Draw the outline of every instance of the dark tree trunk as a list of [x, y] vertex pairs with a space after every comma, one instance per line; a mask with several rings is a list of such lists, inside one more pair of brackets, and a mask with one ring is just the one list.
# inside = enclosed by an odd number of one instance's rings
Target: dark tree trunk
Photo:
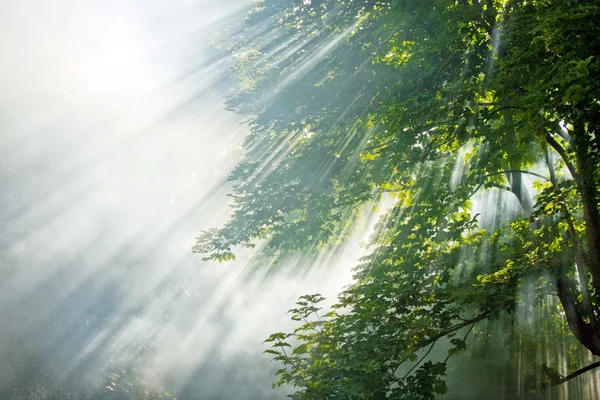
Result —
[[566, 269], [562, 268], [556, 273], [556, 281], [557, 293], [563, 307], [569, 327], [578, 341], [588, 349], [596, 356], [600, 356], [600, 349], [597, 345], [596, 336], [591, 324], [585, 323], [581, 316], [577, 306], [577, 302], [573, 293], [570, 280], [566, 277]]
[[582, 198], [589, 254], [588, 265], [589, 270], [592, 276], [592, 284], [594, 288], [596, 296], [600, 296], [600, 214], [598, 206], [598, 192], [596, 179], [597, 155], [591, 151], [592, 147], [592, 141], [587, 132], [583, 123], [574, 123], [575, 130], [573, 137], [573, 143], [576, 155], [578, 171], [577, 185]]

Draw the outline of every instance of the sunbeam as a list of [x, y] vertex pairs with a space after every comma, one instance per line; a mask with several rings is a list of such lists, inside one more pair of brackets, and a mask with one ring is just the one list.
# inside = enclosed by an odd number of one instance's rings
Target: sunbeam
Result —
[[591, 399], [600, 397], [600, 161], [598, 4], [590, 0], [540, 2], [383, 0], [355, 1], [323, 0], [91, 0], [83, 2], [31, 0], [0, 3], [0, 323], [0, 400], [158, 400], [351, 399]]
[[[119, 380], [175, 393], [179, 399], [279, 398], [281, 393], [270, 389], [273, 367], [261, 353], [260, 342], [284, 319], [287, 306], [308, 287], [334, 295], [351, 277], [343, 261], [353, 262], [358, 255], [354, 252], [309, 274], [248, 275], [249, 254], [227, 267], [203, 263], [188, 250], [197, 230], [220, 223], [229, 215], [226, 177], [241, 156], [241, 146], [247, 129], [239, 116], [224, 110], [226, 72], [235, 60], [226, 50], [213, 47], [214, 35], [235, 29], [250, 6], [246, 1], [229, 1], [216, 4], [190, 0], [144, 2], [133, 0], [121, 2], [65, 2], [7, 3], [0, 5], [1, 44], [5, 52], [0, 69], [2, 133], [0, 137], [0, 242], [0, 313], [4, 327], [0, 336], [0, 398], [53, 395], [68, 388], [73, 399], [120, 389]], [[257, 181], [268, 177], [302, 136], [301, 131], [296, 139], [287, 138], [258, 172]], [[265, 58], [286, 58], [305, 43], [295, 39], [272, 50]], [[319, 60], [305, 60], [305, 69]], [[344, 35], [332, 39], [331, 49]]]

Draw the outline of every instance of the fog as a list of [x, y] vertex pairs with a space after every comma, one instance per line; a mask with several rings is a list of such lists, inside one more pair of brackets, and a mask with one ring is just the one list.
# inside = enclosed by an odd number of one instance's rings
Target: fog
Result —
[[240, 156], [246, 128], [241, 117], [224, 109], [227, 82], [223, 80], [229, 59], [211, 46], [218, 31], [224, 38], [250, 5], [246, 1], [146, 0], [65, 1], [23, 0], [0, 2], [0, 280], [0, 398], [33, 398], [30, 387], [37, 387], [39, 398], [55, 398], [63, 388], [71, 398], [83, 398], [94, 390], [105, 391], [106, 377], [111, 371], [126, 370], [147, 387], [164, 388], [181, 399], [282, 399], [285, 389], [271, 390], [275, 368], [260, 343], [271, 333], [291, 328], [286, 313], [300, 294], [319, 292], [331, 298], [348, 282], [358, 254], [357, 237], [343, 257], [323, 260], [309, 269], [280, 268], [276, 270], [250, 268], [251, 253], [240, 254], [236, 263], [205, 263], [190, 251], [198, 230], [223, 224], [229, 213], [226, 176]]

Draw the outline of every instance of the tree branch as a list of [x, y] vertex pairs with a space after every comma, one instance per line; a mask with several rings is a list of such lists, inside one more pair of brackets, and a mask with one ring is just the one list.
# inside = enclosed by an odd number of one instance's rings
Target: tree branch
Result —
[[400, 379], [400, 382], [407, 378], [412, 371], [429, 355], [433, 348], [436, 342], [434, 342], [436, 341], [432, 342], [430, 347], [426, 353], [420, 358], [416, 364], [411, 367], [407, 373]]
[[[473, 329], [475, 325], [475, 323], [473, 323], [464, 336], [462, 340], [464, 342], [466, 342], [466, 340]], [[451, 350], [447, 356], [444, 361], [445, 364], [453, 354], [456, 348], [453, 349], [451, 349]], [[465, 345], [466, 347], [466, 344]]]
[[519, 173], [531, 175], [543, 179], [547, 181], [548, 179], [547, 177], [537, 173], [530, 171], [515, 169], [510, 169], [512, 170], [507, 170], [499, 171], [487, 174], [482, 177], [489, 177], [495, 175], [504, 174], [515, 173]]
[[[462, 320], [465, 322], [458, 323], [430, 338], [419, 342], [415, 346], [415, 348], [419, 349], [424, 347], [430, 345], [430, 347], [423, 357], [408, 371], [400, 381], [404, 380], [427, 356], [431, 351], [436, 342], [443, 337], [448, 335], [465, 327], [471, 325], [471, 327], [467, 333], [467, 335], [469, 334], [475, 324], [489, 317], [491, 312], [484, 312], [472, 318], [467, 320]], [[392, 372], [395, 373], [399, 366], [405, 362], [408, 358], [408, 355], [398, 363]]]
[[510, 192], [514, 194], [514, 193], [511, 187], [502, 185], [501, 184], [493, 183], [494, 182], [490, 183], [490, 186], [493, 187]]
[[565, 268], [564, 267], [555, 272], [557, 293], [563, 308], [569, 327], [576, 339], [594, 355], [600, 356], [600, 350], [596, 345], [594, 338], [594, 332], [590, 324], [585, 323], [580, 313], [577, 300], [573, 293], [570, 280], [567, 277]]
[[524, 109], [524, 107], [518, 106], [504, 106], [490, 111], [490, 115], [491, 114], [503, 111], [509, 109]]
[[[567, 223], [568, 229], [567, 233], [574, 247], [575, 254], [575, 258], [579, 281], [583, 298], [583, 307], [589, 319], [593, 330], [596, 328], [596, 319], [592, 302], [590, 297], [587, 274], [584, 268], [585, 263], [583, 253], [575, 231], [571, 214], [566, 205], [567, 204], [566, 199], [562, 198], [561, 210]], [[550, 151], [546, 148], [545, 155], [545, 159], [550, 175], [550, 180], [554, 188], [558, 191], [558, 184], [550, 156]]]
[[[465, 117], [461, 113], [458, 117], [436, 122], [433, 122], [430, 124], [413, 127], [404, 133], [412, 133], [417, 134], [442, 126], [449, 125], [454, 122], [458, 121]], [[397, 134], [395, 137], [384, 142], [379, 144], [367, 147], [361, 150], [361, 152], [376, 150], [384, 148], [393, 143], [398, 142], [400, 139]]]
[[571, 139], [571, 138], [563, 129], [558, 123], [555, 128], [555, 133], [556, 133], [563, 138], [566, 142], [570, 143]]
[[466, 200], [470, 199], [470, 198], [478, 192], [485, 183], [485, 181], [476, 186], [474, 190], [472, 190], [470, 194], [466, 197]]
[[565, 150], [551, 135], [547, 133], [546, 135], [546, 139], [549, 145], [558, 153], [569, 170], [573, 178], [578, 182], [578, 175], [573, 164], [569, 160], [568, 156]]
[[416, 347], [420, 348], [428, 345], [434, 342], [447, 335], [457, 331], [464, 327], [471, 325], [486, 319], [490, 316], [490, 312], [484, 312], [470, 319], [460, 323], [456, 324], [432, 337], [421, 341], [417, 343]]
[[575, 378], [584, 373], [594, 369], [600, 367], [600, 361], [598, 361], [576, 371], [559, 380], [552, 382], [552, 387], [554, 387], [562, 384], [570, 380]]

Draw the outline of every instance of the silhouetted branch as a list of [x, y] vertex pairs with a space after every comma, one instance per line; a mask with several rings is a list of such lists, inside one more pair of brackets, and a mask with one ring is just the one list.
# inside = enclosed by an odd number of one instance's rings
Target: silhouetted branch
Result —
[[424, 347], [440, 339], [441, 338], [457, 331], [464, 327], [471, 325], [486, 319], [490, 316], [490, 312], [484, 312], [472, 318], [460, 323], [454, 325], [449, 328], [426, 340], [421, 341], [417, 345], [418, 348]]
[[484, 177], [487, 177], [495, 175], [504, 174], [515, 173], [519, 173], [526, 174], [538, 177], [545, 180], [549, 179], [545, 176], [531, 171], [521, 170], [516, 169], [514, 170], [507, 170], [499, 171], [491, 173], [484, 175]]
[[433, 348], [435, 344], [435, 340], [434, 342], [432, 342], [430, 347], [426, 353], [418, 360], [416, 364], [411, 367], [407, 373], [399, 380], [402, 381], [407, 378], [412, 371], [429, 355]]
[[[475, 323], [473, 323], [464, 336], [462, 340], [464, 342], [466, 342], [466, 340], [473, 329], [475, 325]], [[457, 348], [454, 348], [450, 350], [448, 355], [447, 356], [444, 361], [445, 364], [453, 354], [456, 349]]]
[[569, 160], [569, 158], [565, 150], [551, 135], [547, 133], [546, 135], [546, 139], [549, 145], [558, 153], [569, 170], [574, 179], [577, 181], [578, 175], [573, 165]]
[[557, 386], [562, 384], [570, 380], [575, 378], [584, 373], [594, 369], [600, 367], [600, 361], [598, 361], [576, 371], [559, 380], [552, 382], [552, 387]]

